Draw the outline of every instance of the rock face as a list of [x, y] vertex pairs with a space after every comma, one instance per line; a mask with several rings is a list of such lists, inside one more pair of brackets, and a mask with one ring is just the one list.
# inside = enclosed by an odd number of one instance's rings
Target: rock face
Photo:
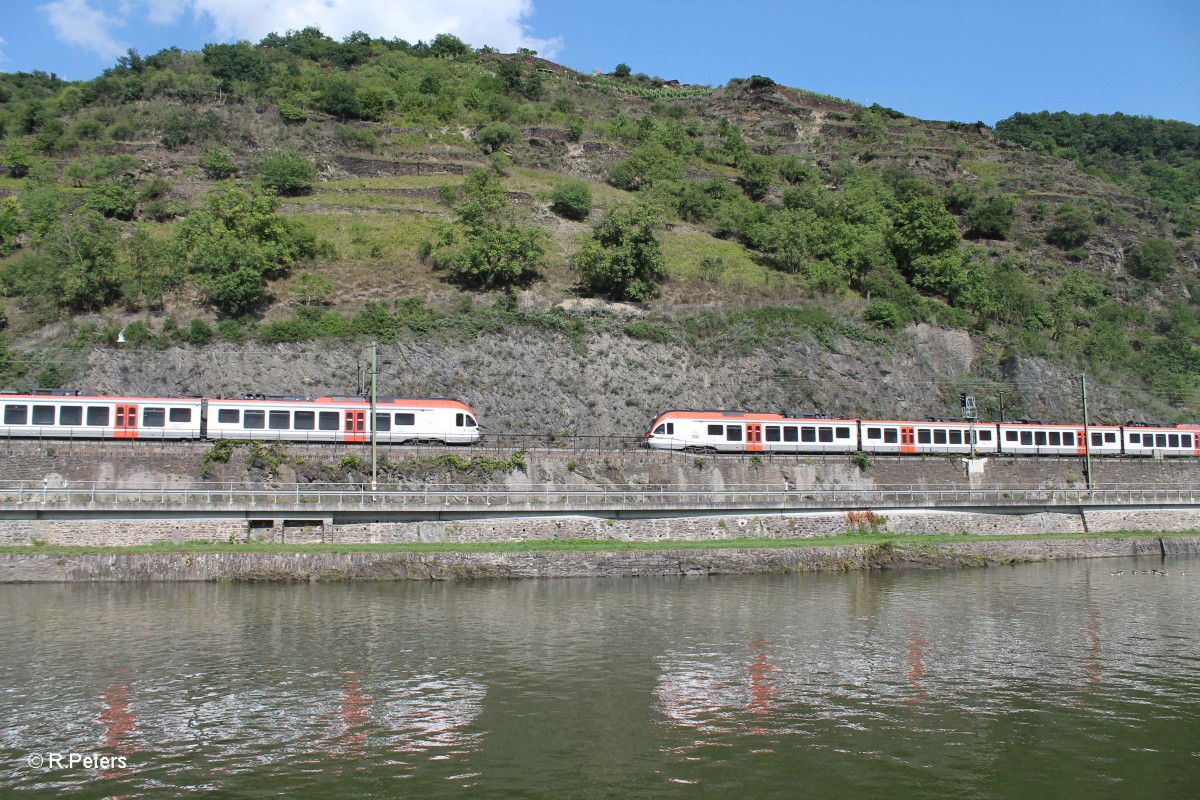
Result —
[[[378, 393], [382, 396], [435, 396], [460, 398], [477, 411], [486, 432], [541, 435], [640, 436], [657, 413], [669, 409], [734, 409], [917, 419], [958, 415], [958, 386], [978, 386], [973, 376], [990, 357], [967, 333], [920, 325], [909, 329], [893, 346], [838, 338], [823, 342], [802, 340], [748, 353], [723, 352], [718, 345], [701, 351], [678, 344], [640, 341], [616, 331], [597, 331], [569, 340], [560, 333], [524, 325], [462, 342], [434, 338], [379, 347]], [[362, 345], [331, 341], [282, 345], [220, 343], [206, 348], [179, 347], [158, 351], [94, 350], [79, 388], [102, 394], [226, 397], [249, 391], [271, 394], [357, 394], [369, 385], [369, 353]], [[1008, 386], [1029, 387], [1024, 393], [1009, 391], [1003, 402], [1009, 419], [1019, 415], [1064, 421], [1081, 419], [1078, 376], [1045, 361], [1013, 359], [1002, 364]], [[1136, 414], [1114, 394], [1095, 389], [1088, 394], [1092, 421], [1118, 422]], [[980, 408], [998, 398], [979, 396]]]

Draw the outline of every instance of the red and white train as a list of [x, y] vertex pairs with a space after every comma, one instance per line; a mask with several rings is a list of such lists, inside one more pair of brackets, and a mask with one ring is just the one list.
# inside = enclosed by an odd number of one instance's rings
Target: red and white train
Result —
[[998, 423], [951, 420], [916, 421], [847, 419], [722, 410], [704, 411], [671, 410], [661, 414], [650, 424], [643, 443], [653, 449], [705, 451], [709, 452], [864, 453], [1059, 455], [1135, 455], [1200, 456], [1200, 425], [1094, 425], [1062, 424], [1027, 421]]
[[471, 444], [481, 438], [476, 413], [458, 400], [377, 398], [373, 421], [369, 399], [361, 397], [298, 397], [248, 396], [241, 399], [114, 397], [84, 395], [70, 390], [48, 390], [26, 395], [0, 394], [0, 437], [24, 437], [85, 439], [195, 440], [240, 439], [305, 442], [369, 442], [373, 427], [377, 443], [433, 441], [454, 444]]

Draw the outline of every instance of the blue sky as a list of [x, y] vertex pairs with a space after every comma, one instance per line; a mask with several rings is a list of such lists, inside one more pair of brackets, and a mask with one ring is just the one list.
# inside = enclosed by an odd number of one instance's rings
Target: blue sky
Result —
[[172, 45], [192, 51], [207, 42], [261, 39], [265, 34], [315, 25], [338, 40], [356, 29], [374, 36], [429, 40], [439, 32], [453, 33], [476, 47], [488, 44], [508, 53], [524, 45], [574, 69], [610, 71], [620, 62], [636, 71], [689, 83], [719, 85], [734, 77], [762, 74], [788, 85], [868, 104], [875, 102], [924, 119], [995, 122], [1017, 111], [1118, 112], [1200, 123], [1200, 3], [1195, 0], [1056, 0], [995, 2], [872, 0], [747, 0], [738, 3], [725, 0], [602, 0], [588, 4], [577, 0], [0, 0], [0, 72], [46, 70], [68, 79], [92, 79], [132, 46], [144, 55]]

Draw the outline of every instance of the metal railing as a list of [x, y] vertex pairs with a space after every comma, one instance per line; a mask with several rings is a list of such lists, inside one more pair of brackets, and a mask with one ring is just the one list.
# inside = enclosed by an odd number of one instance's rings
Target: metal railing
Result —
[[670, 484], [578, 488], [555, 486], [515, 489], [470, 485], [441, 485], [415, 488], [392, 485], [372, 487], [366, 484], [296, 484], [269, 486], [242, 483], [148, 484], [139, 486], [96, 482], [71, 482], [54, 485], [44, 482], [0, 482], [0, 510], [33, 504], [82, 509], [142, 504], [200, 508], [270, 506], [312, 510], [373, 507], [399, 510], [437, 507], [582, 510], [627, 507], [685, 510], [828, 507], [850, 508], [1075, 505], [1200, 505], [1200, 488], [1187, 485], [1109, 485], [1096, 488], [1019, 488], [1008, 486], [977, 487], [921, 485], [822, 488], [751, 485], [727, 485], [719, 490]]

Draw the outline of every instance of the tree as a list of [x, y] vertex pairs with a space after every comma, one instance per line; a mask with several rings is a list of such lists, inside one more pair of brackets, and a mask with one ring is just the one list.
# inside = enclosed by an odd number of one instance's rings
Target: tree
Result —
[[1054, 214], [1052, 226], [1047, 233], [1046, 238], [1048, 242], [1067, 249], [1081, 246], [1094, 232], [1095, 224], [1084, 210], [1070, 203], [1066, 203], [1059, 207]]
[[20, 141], [14, 140], [8, 142], [5, 147], [5, 162], [11, 175], [17, 178], [25, 177], [33, 165], [34, 159], [28, 148]]
[[263, 186], [273, 190], [280, 195], [291, 196], [311, 193], [316, 176], [316, 170], [311, 161], [294, 148], [284, 148], [267, 155], [260, 164], [260, 176]]
[[762, 156], [747, 155], [740, 160], [739, 165], [742, 170], [742, 176], [738, 179], [739, 184], [750, 198], [757, 201], [763, 199], [769, 191], [776, 170], [770, 158]]
[[664, 254], [655, 232], [661, 223], [656, 213], [647, 206], [640, 204], [610, 210], [593, 229], [592, 238], [574, 255], [574, 265], [580, 272], [582, 284], [587, 291], [617, 300], [647, 301], [655, 296], [659, 282], [666, 278]]
[[631, 74], [631, 69], [626, 63], [620, 63], [615, 68], [613, 74], [616, 78], [628, 78]]
[[437, 267], [450, 271], [455, 280], [466, 286], [485, 288], [513, 285], [527, 280], [540, 269], [545, 253], [544, 235], [537, 227], [516, 224], [511, 205], [496, 173], [491, 170], [476, 170], [469, 174], [463, 186], [463, 202], [455, 207], [456, 222], [441, 228], [437, 243], [431, 247], [434, 262]]
[[9, 196], [0, 201], [0, 256], [10, 254], [16, 246], [16, 240], [22, 229], [21, 210], [17, 197]]
[[667, 149], [660, 142], [651, 142], [638, 148], [626, 159], [611, 170], [609, 176], [609, 181], [613, 186], [629, 191], [636, 191], [653, 185], [657, 182], [683, 179], [686, 173], [686, 166], [684, 160]]
[[969, 225], [969, 235], [976, 238], [1004, 240], [1011, 231], [1016, 203], [1012, 198], [1001, 196], [993, 196], [971, 208], [967, 214]]
[[960, 251], [961, 239], [956, 220], [945, 208], [939, 198], [929, 195], [917, 195], [901, 206], [891, 238], [892, 249], [900, 269], [918, 289], [952, 298], [961, 287], [963, 277], [962, 258]]
[[1159, 283], [1166, 277], [1174, 259], [1174, 248], [1170, 242], [1162, 239], [1152, 238], [1134, 246], [1129, 262], [1130, 272], [1137, 277], [1148, 279]]
[[494, 122], [481, 129], [477, 135], [477, 141], [486, 148], [489, 153], [495, 152], [518, 138], [518, 132], [513, 126], [502, 122]]
[[360, 117], [362, 111], [355, 82], [350, 78], [343, 75], [335, 75], [326, 82], [323, 90], [316, 100], [317, 107], [330, 114], [343, 119]]
[[591, 187], [585, 181], [574, 180], [563, 183], [556, 187], [552, 196], [551, 210], [557, 215], [570, 219], [580, 221], [586, 218], [591, 213], [593, 202]]

